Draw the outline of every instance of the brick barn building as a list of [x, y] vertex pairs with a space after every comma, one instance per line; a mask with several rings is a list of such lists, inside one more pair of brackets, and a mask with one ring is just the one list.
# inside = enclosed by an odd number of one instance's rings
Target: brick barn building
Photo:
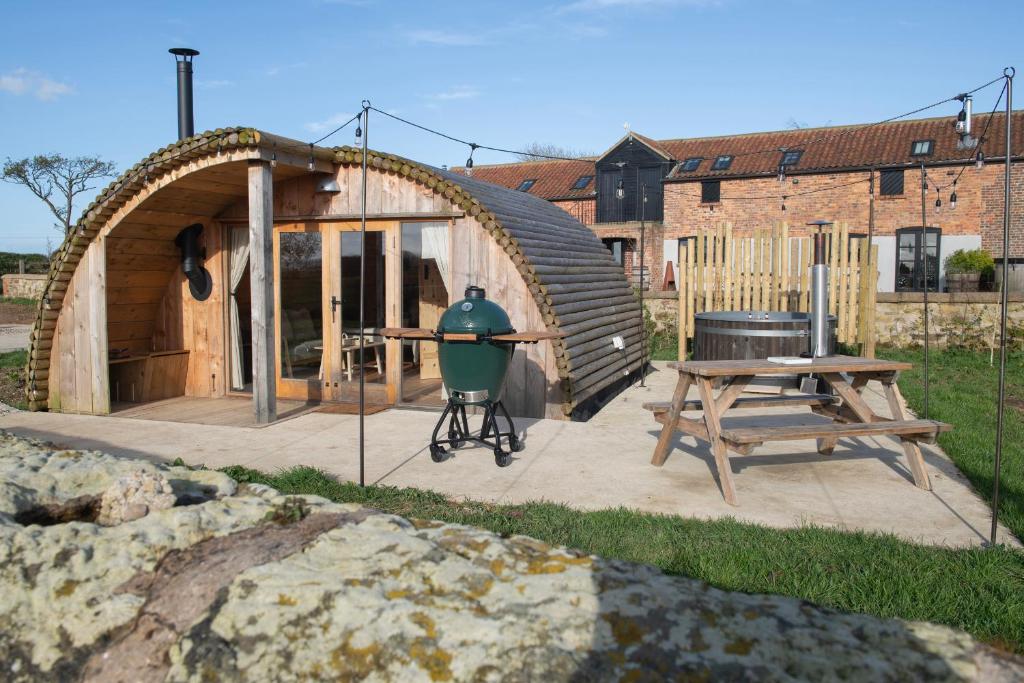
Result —
[[[808, 222], [822, 219], [849, 224], [851, 235], [867, 236], [872, 186], [874, 190], [874, 243], [879, 246], [879, 291], [922, 291], [924, 246], [921, 239], [921, 164], [925, 165], [928, 187], [926, 202], [930, 274], [939, 266], [939, 282], [930, 277], [931, 288], [944, 288], [944, 258], [957, 249], [985, 248], [995, 257], [1001, 256], [1005, 123], [1004, 114], [974, 116], [974, 137], [984, 136], [976, 149], [959, 149], [954, 116], [876, 124], [804, 129], [703, 138], [653, 140], [634, 132], [626, 135], [600, 156], [568, 161], [554, 160], [475, 166], [473, 177], [548, 199], [590, 227], [618, 258], [634, 283], [640, 283], [638, 251], [641, 211], [644, 219], [646, 284], [649, 290], [663, 290], [667, 262], [677, 267], [679, 241], [728, 220], [739, 235], [786, 220], [792, 236], [802, 236]], [[1011, 218], [1011, 258], [1024, 262], [1024, 164], [1024, 111], [1013, 112], [1012, 185], [1015, 198]], [[979, 148], [986, 162], [979, 169], [974, 159]], [[955, 189], [957, 200], [955, 208], [949, 202]], [[646, 203], [637, 200], [646, 191]]]

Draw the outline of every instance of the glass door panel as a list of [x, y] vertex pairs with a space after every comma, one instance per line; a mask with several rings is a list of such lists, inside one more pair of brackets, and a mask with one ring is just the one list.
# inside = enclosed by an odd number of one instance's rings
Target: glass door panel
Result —
[[323, 314], [323, 243], [320, 231], [283, 231], [278, 232], [278, 305], [277, 310], [279, 350], [278, 358], [279, 372], [279, 394], [291, 398], [317, 398], [323, 370], [324, 343]]
[[[360, 250], [361, 236], [359, 231], [342, 231], [340, 235], [340, 273], [341, 277], [340, 298], [341, 344], [341, 371], [343, 382], [357, 382], [362, 371], [366, 383], [387, 384], [386, 342], [380, 334], [380, 329], [387, 326], [385, 251], [386, 232], [368, 229], [366, 237], [364, 326], [360, 330], [359, 317], [360, 269]], [[363, 336], [364, 356], [362, 366], [359, 361], [359, 337]]]
[[[402, 326], [435, 329], [450, 300], [449, 222], [417, 222], [401, 224], [402, 264]], [[442, 405], [444, 401], [436, 341], [404, 340], [401, 349], [402, 375], [402, 401], [420, 404]]]

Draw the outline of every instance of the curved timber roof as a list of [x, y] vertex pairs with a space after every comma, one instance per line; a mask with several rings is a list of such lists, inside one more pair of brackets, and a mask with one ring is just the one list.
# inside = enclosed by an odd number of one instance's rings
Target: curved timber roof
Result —
[[[404, 177], [443, 196], [477, 222], [503, 247], [527, 285], [549, 330], [564, 332], [565, 338], [552, 341], [564, 393], [563, 410], [569, 415], [574, 408], [641, 365], [643, 353], [640, 342], [642, 322], [641, 308], [622, 270], [598, 238], [579, 221], [544, 199], [391, 155], [370, 150], [366, 164], [380, 172]], [[27, 393], [30, 408], [36, 410], [47, 407], [50, 354], [54, 331], [68, 285], [83, 254], [96, 236], [129, 214], [147, 198], [197, 170], [225, 162], [243, 159], [278, 159], [303, 169], [311, 156], [318, 164], [361, 165], [361, 150], [349, 147], [321, 148], [249, 128], [228, 128], [208, 131], [160, 149], [124, 173], [94, 199], [54, 256], [30, 340]], [[613, 350], [611, 338], [615, 336], [622, 336], [627, 345], [626, 352]]]

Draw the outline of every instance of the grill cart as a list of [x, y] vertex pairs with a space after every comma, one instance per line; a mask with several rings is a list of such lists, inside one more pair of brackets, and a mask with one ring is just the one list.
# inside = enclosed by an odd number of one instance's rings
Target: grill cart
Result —
[[[503, 468], [511, 463], [511, 453], [502, 449], [502, 438], [506, 440], [510, 451], [520, 452], [522, 447], [510, 415], [501, 402], [508, 370], [516, 343], [537, 343], [543, 340], [559, 338], [562, 334], [545, 331], [516, 333], [506, 312], [498, 304], [486, 299], [483, 288], [469, 286], [465, 291], [465, 298], [455, 303], [442, 314], [436, 330], [413, 328], [384, 328], [380, 333], [387, 338], [437, 341], [441, 375], [448, 394], [447, 403], [433, 431], [430, 447], [433, 462], [442, 462], [451, 456], [445, 445], [455, 449], [470, 441], [493, 449], [496, 464]], [[484, 412], [482, 425], [478, 435], [470, 432], [465, 406], [481, 406]], [[508, 421], [508, 431], [501, 431], [497, 418], [499, 413]], [[437, 438], [447, 419], [447, 439]]]

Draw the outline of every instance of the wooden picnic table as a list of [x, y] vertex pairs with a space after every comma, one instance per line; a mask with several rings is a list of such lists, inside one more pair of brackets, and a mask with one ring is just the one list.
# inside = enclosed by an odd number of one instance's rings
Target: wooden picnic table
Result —
[[[938, 433], [951, 429], [951, 425], [933, 420], [907, 419], [896, 382], [899, 373], [912, 367], [910, 363], [846, 356], [815, 358], [808, 364], [788, 365], [761, 360], [691, 361], [669, 363], [680, 374], [671, 402], [645, 403], [643, 407], [653, 412], [655, 418], [663, 427], [652, 458], [652, 465], [662, 466], [670, 451], [675, 432], [679, 431], [710, 443], [724, 498], [729, 504], [736, 505], [737, 501], [728, 456], [730, 450], [746, 456], [766, 441], [817, 439], [818, 453], [831, 454], [839, 438], [890, 435], [900, 440], [916, 485], [925, 490], [932, 489], [918, 442], [933, 443]], [[814, 413], [832, 419], [831, 423], [807, 425], [724, 428], [721, 423], [722, 414], [732, 408], [780, 407], [808, 405]], [[836, 393], [740, 397], [744, 389], [757, 375], [789, 375], [813, 373], [829, 384]], [[870, 380], [880, 381], [884, 391], [892, 417], [878, 416], [865, 401], [861, 393]], [[693, 410], [703, 410], [702, 419], [684, 418], [681, 413]], [[698, 388], [700, 400], [686, 399], [692, 385]], [[718, 396], [714, 396], [714, 382], [724, 382]]]

